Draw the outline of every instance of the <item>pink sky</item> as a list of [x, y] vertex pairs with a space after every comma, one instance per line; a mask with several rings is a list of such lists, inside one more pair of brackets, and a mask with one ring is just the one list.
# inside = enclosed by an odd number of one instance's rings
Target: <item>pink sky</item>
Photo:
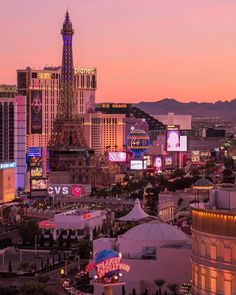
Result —
[[0, 83], [16, 83], [16, 69], [28, 66], [36, 68], [42, 68], [46, 65], [60, 65], [61, 61], [62, 42], [60, 31], [67, 6], [75, 29], [74, 39], [74, 66], [98, 67], [98, 80], [97, 101], [104, 101], [131, 102], [159, 100], [166, 97], [173, 98], [182, 101], [212, 101], [236, 98], [236, 0], [82, 0], [39, 0], [7, 0], [1, 2], [0, 33], [1, 38], [0, 49]]

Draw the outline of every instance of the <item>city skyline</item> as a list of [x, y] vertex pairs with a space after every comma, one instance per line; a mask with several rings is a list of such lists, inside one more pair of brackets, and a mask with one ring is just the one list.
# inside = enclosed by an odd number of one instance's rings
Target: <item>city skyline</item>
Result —
[[198, 1], [198, 2], [182, 0], [175, 3], [169, 0], [161, 1], [127, 1], [123, 3], [116, 1], [111, 2], [106, 0], [80, 3], [73, 1], [54, 1], [37, 3], [27, 0], [23, 0], [20, 5], [17, 1], [6, 2], [2, 4], [3, 15], [0, 20], [0, 32], [2, 39], [0, 59], [0, 84], [16, 83], [16, 70], [31, 66], [35, 68], [42, 68], [47, 65], [60, 66], [61, 44], [59, 26], [68, 6], [75, 32], [74, 41], [74, 66], [96, 67], [98, 71], [98, 81], [97, 102], [104, 101], [128, 102], [151, 101], [159, 100], [166, 97], [173, 98], [183, 102], [194, 101], [203, 101], [232, 100], [236, 95], [236, 80], [234, 76], [234, 69], [236, 64], [235, 51], [236, 45], [234, 38], [236, 31], [236, 23], [233, 18], [236, 8], [234, 1]]

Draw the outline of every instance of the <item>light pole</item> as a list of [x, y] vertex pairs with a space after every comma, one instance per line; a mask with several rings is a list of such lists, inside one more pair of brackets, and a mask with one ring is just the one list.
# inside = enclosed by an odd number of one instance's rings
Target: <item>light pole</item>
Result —
[[3, 248], [2, 257], [2, 265], [4, 269], [5, 261], [5, 252]]
[[35, 235], [35, 255], [36, 257], [37, 249], [37, 235]]
[[20, 248], [20, 265], [22, 262], [22, 250]]

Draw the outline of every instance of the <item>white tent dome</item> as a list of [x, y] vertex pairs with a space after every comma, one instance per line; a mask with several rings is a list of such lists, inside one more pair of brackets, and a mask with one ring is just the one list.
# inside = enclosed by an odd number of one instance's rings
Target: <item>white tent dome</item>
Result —
[[164, 223], [156, 222], [149, 222], [151, 223], [146, 223], [138, 225], [129, 230], [124, 234], [121, 237], [122, 240], [126, 240], [152, 242], [166, 242], [189, 241], [189, 237], [183, 232], [177, 228], [168, 224]]
[[142, 208], [141, 208], [139, 199], [136, 199], [135, 202], [133, 209], [126, 215], [118, 219], [121, 221], [137, 221], [150, 217], [147, 213], [146, 214]]

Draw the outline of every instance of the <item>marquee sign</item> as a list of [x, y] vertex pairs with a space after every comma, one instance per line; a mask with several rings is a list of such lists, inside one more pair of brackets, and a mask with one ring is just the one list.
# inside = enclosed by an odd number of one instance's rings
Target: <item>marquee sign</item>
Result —
[[94, 261], [86, 266], [86, 271], [88, 272], [93, 269], [95, 269], [96, 273], [96, 278], [99, 282], [108, 283], [114, 283], [118, 281], [120, 276], [120, 272], [123, 271], [129, 272], [130, 270], [130, 266], [121, 262], [121, 254], [111, 249], [107, 249], [97, 252], [94, 258]]

